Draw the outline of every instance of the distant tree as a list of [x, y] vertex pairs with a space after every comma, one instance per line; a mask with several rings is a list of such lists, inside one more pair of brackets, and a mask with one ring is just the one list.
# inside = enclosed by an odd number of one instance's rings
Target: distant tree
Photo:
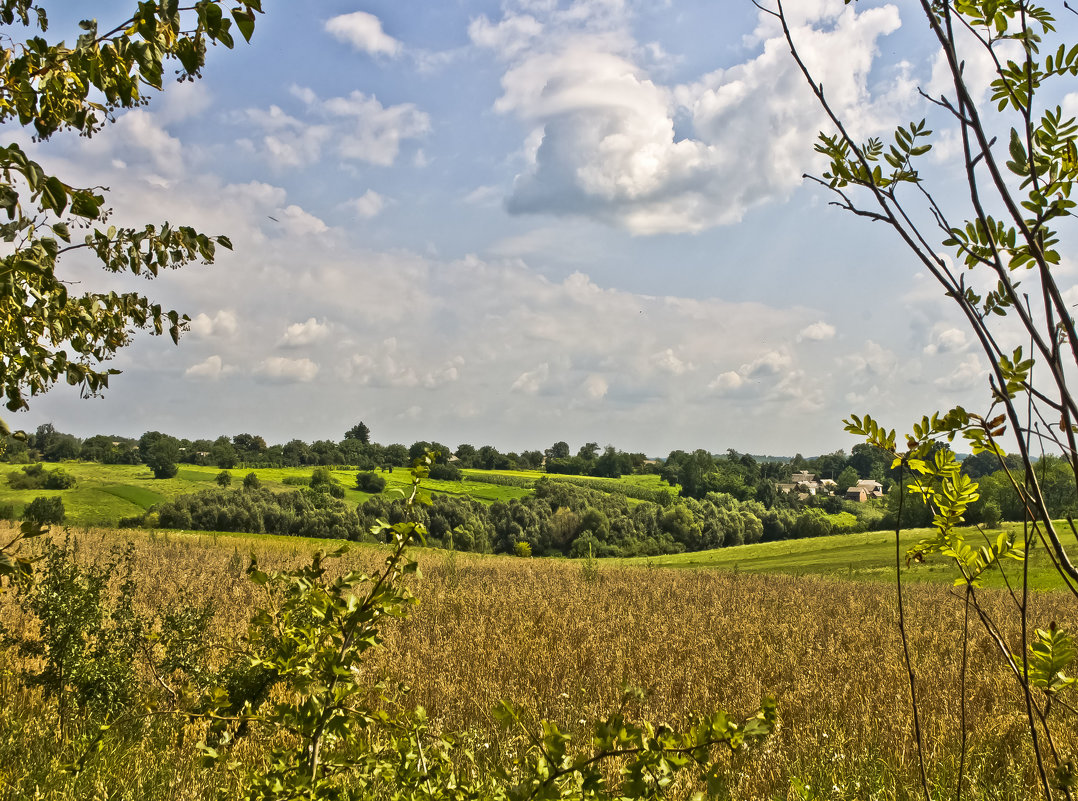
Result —
[[426, 441], [415, 441], [410, 447], [408, 453], [410, 463], [411, 462], [424, 456], [431, 448], [431, 443]]
[[26, 521], [38, 524], [60, 524], [64, 521], [65, 515], [64, 505], [61, 498], [57, 496], [50, 497], [40, 496], [35, 498], [25, 507], [22, 517]]
[[215, 480], [218, 485], [223, 488], [226, 488], [230, 486], [232, 482], [232, 477], [230, 472], [226, 470], [223, 470], [218, 473]]
[[144, 433], [139, 441], [139, 452], [141, 460], [152, 470], [155, 479], [165, 479], [174, 477], [178, 473], [179, 449], [179, 443], [176, 438], [156, 431]]
[[563, 441], [555, 442], [545, 453], [547, 459], [567, 459], [570, 455], [570, 450], [568, 444]]
[[832, 453], [822, 455], [816, 458], [811, 464], [811, 469], [821, 478], [829, 478], [837, 481], [839, 475], [847, 466], [847, 458], [843, 450], [839, 450]]
[[411, 465], [411, 460], [408, 449], [404, 446], [400, 444], [392, 444], [385, 447], [383, 461], [388, 465], [403, 467], [407, 467]]
[[258, 490], [261, 486], [261, 482], [256, 473], [252, 471], [246, 474], [243, 481], [243, 488], [246, 490]]
[[314, 462], [316, 457], [312, 454], [310, 446], [305, 442], [299, 439], [292, 439], [282, 447], [282, 457], [283, 463], [289, 466], [298, 466], [310, 464]]
[[456, 450], [454, 455], [458, 458], [460, 468], [469, 468], [473, 467], [477, 451], [475, 447], [469, 444], [460, 444]]
[[365, 445], [370, 444], [370, 430], [368, 426], [361, 421], [343, 434], [345, 439], [354, 439]]
[[236, 450], [230, 439], [226, 436], [220, 436], [215, 440], [211, 449], [211, 460], [213, 464], [222, 469], [230, 469], [235, 467], [238, 461]]
[[258, 462], [267, 449], [267, 445], [264, 439], [260, 436], [244, 433], [233, 436], [232, 443], [238, 459], [243, 462]]
[[313, 457], [312, 462], [323, 466], [344, 464], [344, 458], [337, 446], [337, 444], [329, 440], [319, 440], [311, 443], [310, 450]]
[[856, 485], [859, 479], [861, 478], [853, 467], [847, 467], [838, 475], [837, 482], [837, 492], [841, 494], [845, 493], [848, 489]]
[[519, 457], [519, 463], [522, 468], [536, 470], [542, 466], [543, 458], [543, 453], [537, 450], [527, 450], [522, 452]]
[[592, 471], [592, 475], [613, 478], [618, 478], [623, 474], [631, 472], [631, 461], [628, 454], [618, 451], [612, 446], [607, 446], [602, 455], [596, 461]]
[[429, 476], [431, 479], [445, 481], [461, 481], [463, 477], [460, 469], [452, 464], [445, 464], [437, 463], [431, 466]]
[[600, 449], [598, 444], [594, 442], [588, 442], [579, 449], [577, 456], [585, 461], [594, 462], [598, 457]]

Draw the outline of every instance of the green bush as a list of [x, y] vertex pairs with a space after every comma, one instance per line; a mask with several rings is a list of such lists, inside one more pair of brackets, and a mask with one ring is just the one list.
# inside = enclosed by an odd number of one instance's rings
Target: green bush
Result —
[[434, 480], [449, 481], [463, 481], [462, 471], [456, 466], [451, 464], [434, 464], [430, 469], [429, 478]]
[[261, 487], [261, 482], [256, 473], [250, 472], [244, 477], [243, 484], [243, 488], [246, 490], [253, 490]]
[[376, 494], [380, 493], [385, 489], [386, 483], [386, 479], [374, 472], [362, 471], [356, 475], [356, 488], [361, 491]]
[[65, 515], [65, 509], [61, 498], [57, 496], [40, 496], [33, 499], [25, 508], [23, 512], [23, 520], [39, 524], [59, 524], [63, 522]]
[[61, 468], [50, 470], [45, 470], [44, 465], [40, 463], [26, 465], [21, 471], [14, 471], [8, 474], [7, 479], [12, 489], [24, 490], [29, 489], [68, 489], [76, 485], [76, 479]]
[[218, 473], [215, 480], [218, 485], [223, 488], [226, 488], [230, 486], [232, 482], [232, 477], [230, 472], [226, 470], [223, 470]]

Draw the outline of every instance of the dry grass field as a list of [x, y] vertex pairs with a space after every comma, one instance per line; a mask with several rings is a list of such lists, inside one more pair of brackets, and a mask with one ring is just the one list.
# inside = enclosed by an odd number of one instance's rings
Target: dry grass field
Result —
[[[421, 576], [408, 578], [419, 602], [410, 616], [385, 627], [385, 645], [369, 663], [370, 674], [409, 684], [413, 703], [425, 706], [436, 728], [466, 732], [480, 754], [503, 760], [521, 746], [498, 731], [489, 711], [499, 699], [508, 699], [582, 736], [585, 722], [611, 710], [627, 683], [648, 692], [640, 715], [657, 720], [683, 720], [695, 709], [751, 713], [766, 693], [777, 697], [781, 727], [760, 749], [739, 758], [732, 798], [787, 799], [792, 775], [819, 789], [821, 798], [894, 799], [917, 797], [915, 748], [891, 586], [833, 579], [605, 565], [589, 574], [578, 563], [420, 551]], [[0, 797], [211, 799], [227, 777], [200, 772], [194, 765], [198, 725], [161, 720], [136, 739], [120, 739], [98, 754], [76, 782], [59, 777], [57, 767], [64, 758], [39, 691], [21, 688], [14, 673], [19, 658], [9, 649], [0, 652]], [[98, 558], [119, 542], [135, 541], [140, 606], [146, 612], [211, 601], [216, 609], [210, 637], [225, 645], [241, 635], [261, 592], [242, 576], [247, 553], [256, 551], [263, 569], [300, 564], [319, 542], [92, 530], [78, 533], [82, 558]], [[921, 685], [929, 773], [937, 798], [953, 797], [959, 762], [961, 602], [944, 586], [920, 585], [909, 587], [910, 637]], [[970, 649], [967, 798], [1023, 799], [1035, 788], [1022, 708], [1015, 702], [1014, 679], [1006, 673], [985, 637], [975, 627]], [[1045, 593], [1036, 595], [1034, 620], [1074, 626], [1078, 621], [1072, 597]], [[0, 621], [11, 631], [27, 633], [27, 623], [8, 592], [0, 597]], [[353, 549], [341, 565], [376, 564], [381, 552], [371, 547]], [[1078, 754], [1078, 724], [1057, 745], [1067, 754]], [[1011, 601], [993, 590], [986, 603], [1001, 608]]]

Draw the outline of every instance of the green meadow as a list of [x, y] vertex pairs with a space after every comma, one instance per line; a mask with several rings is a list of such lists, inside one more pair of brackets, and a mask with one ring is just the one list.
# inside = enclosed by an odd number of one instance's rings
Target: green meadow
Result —
[[[702, 568], [757, 574], [813, 575], [873, 581], [894, 581], [895, 551], [894, 531], [871, 532], [769, 542], [673, 555], [615, 560], [622, 565], [697, 569]], [[1035, 542], [1029, 561], [1030, 587], [1037, 590], [1066, 589], [1065, 585], [1040, 544]], [[914, 582], [951, 582], [958, 574], [944, 557], [932, 555], [923, 564], [903, 565], [902, 579]], [[984, 587], [1006, 588], [1008, 579], [1015, 587], [1020, 583], [1022, 563], [1005, 559], [1006, 581], [997, 569], [983, 577]], [[926, 528], [902, 531], [900, 546], [903, 563], [908, 549], [919, 541], [932, 536], [934, 531]], [[984, 532], [970, 526], [965, 532], [969, 545], [985, 544], [985, 536], [995, 539], [1000, 529]], [[1063, 532], [1069, 530], [1066, 521], [1057, 521]], [[1011, 530], [1020, 529], [1020, 524], [1004, 524]]]
[[[0, 505], [12, 503], [15, 516], [20, 515], [24, 506], [36, 497], [60, 495], [64, 502], [67, 524], [77, 526], [113, 526], [122, 518], [139, 515], [154, 505], [181, 495], [217, 487], [215, 481], [221, 469], [211, 466], [181, 465], [177, 475], [170, 479], [154, 479], [149, 468], [144, 465], [105, 465], [89, 462], [66, 462], [58, 464], [48, 464], [47, 469], [60, 467], [77, 479], [77, 486], [66, 490], [12, 490], [8, 484], [7, 474], [22, 469], [21, 465], [0, 464]], [[428, 480], [425, 485], [429, 491], [473, 498], [485, 504], [526, 496], [530, 492], [523, 488], [479, 483]], [[284, 483], [286, 478], [309, 478], [313, 467], [298, 468], [232, 469], [233, 487], [238, 486], [249, 471], [255, 473], [264, 486], [274, 491], [296, 490], [297, 486]], [[332, 470], [333, 477], [345, 488], [345, 500], [358, 505], [373, 496], [355, 489], [356, 470]], [[380, 473], [387, 481], [385, 493], [410, 490], [410, 475], [407, 469], [397, 469], [392, 473]]]

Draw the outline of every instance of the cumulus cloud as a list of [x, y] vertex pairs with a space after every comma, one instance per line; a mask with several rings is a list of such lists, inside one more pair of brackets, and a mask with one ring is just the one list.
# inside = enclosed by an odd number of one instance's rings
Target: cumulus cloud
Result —
[[211, 355], [202, 362], [192, 365], [184, 372], [184, 376], [191, 379], [213, 381], [219, 380], [222, 376], [234, 371], [234, 368], [225, 366], [222, 359], [219, 355]]
[[355, 212], [357, 216], [363, 219], [368, 219], [377, 216], [383, 209], [386, 202], [384, 197], [373, 190], [368, 189], [363, 195], [348, 202], [347, 205]]
[[519, 392], [533, 395], [539, 392], [543, 385], [548, 379], [550, 372], [550, 366], [546, 363], [542, 363], [532, 370], [521, 373], [512, 384], [511, 389], [515, 392]]
[[832, 340], [836, 334], [836, 330], [834, 326], [822, 321], [818, 321], [800, 330], [797, 336], [797, 342], [808, 341], [812, 342]]
[[[530, 131], [525, 166], [506, 201], [509, 212], [588, 216], [639, 234], [691, 232], [740, 221], [750, 208], [789, 196], [810, 164], [809, 143], [822, 123], [821, 113], [782, 40], [762, 23], [763, 52], [754, 59], [676, 87], [660, 85], [641, 65], [642, 49], [630, 33], [626, 12], [622, 4], [580, 3], [567, 8], [549, 4], [508, 11], [498, 23], [481, 16], [470, 25], [471, 40], [507, 63], [496, 111], [516, 116]], [[899, 28], [898, 12], [892, 5], [862, 11], [840, 3], [815, 4], [816, 14], [798, 16], [797, 38], [805, 60], [828, 89], [829, 100], [858, 133], [879, 128], [881, 110], [901, 106], [915, 95], [915, 86], [901, 70], [890, 78], [894, 88], [887, 98], [870, 98], [868, 80], [877, 51], [877, 40]]]
[[694, 369], [692, 364], [679, 358], [672, 348], [668, 348], [660, 352], [653, 354], [650, 359], [651, 363], [659, 370], [675, 375], [681, 375]]
[[329, 328], [325, 323], [320, 322], [312, 317], [305, 322], [292, 324], [287, 327], [277, 347], [286, 348], [296, 348], [309, 346], [323, 340], [328, 336]]
[[943, 327], [933, 332], [932, 341], [924, 347], [923, 352], [927, 355], [933, 355], [946, 353], [961, 352], [968, 348], [968, 340], [966, 334], [963, 330], [952, 327]]
[[271, 105], [268, 110], [248, 109], [238, 115], [237, 120], [264, 132], [260, 140], [246, 140], [249, 148], [278, 167], [298, 167], [317, 163], [327, 152], [346, 160], [389, 166], [396, 161], [403, 141], [420, 138], [430, 131], [430, 116], [410, 103], [385, 106], [374, 96], [356, 90], [345, 96], [321, 98], [309, 87], [293, 86], [290, 93], [304, 104], [308, 117], [304, 119], [288, 114], [279, 107]]
[[255, 370], [255, 374], [264, 380], [275, 383], [311, 383], [319, 373], [319, 366], [308, 358], [293, 359], [284, 357], [271, 357], [262, 361]]
[[191, 336], [201, 339], [232, 337], [239, 331], [239, 323], [235, 310], [219, 310], [212, 318], [204, 313], [200, 313], [193, 318], [189, 324]]
[[382, 55], [394, 57], [400, 54], [402, 47], [399, 41], [385, 33], [378, 17], [363, 11], [351, 12], [330, 18], [325, 25], [325, 30], [337, 39], [350, 45], [356, 50], [374, 55]]
[[708, 384], [708, 388], [715, 391], [720, 394], [724, 394], [738, 389], [744, 385], [745, 380], [737, 371], [726, 371], [721, 373], [712, 381]]

